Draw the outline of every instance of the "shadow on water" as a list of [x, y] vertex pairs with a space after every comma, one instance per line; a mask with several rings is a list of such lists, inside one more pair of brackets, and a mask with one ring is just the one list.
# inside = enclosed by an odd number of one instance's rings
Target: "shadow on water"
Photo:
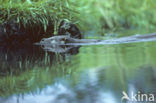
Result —
[[[38, 88], [44, 88], [47, 84], [51, 84], [55, 77], [62, 75], [68, 71], [61, 66], [58, 65], [61, 64], [69, 60], [70, 55], [76, 55], [78, 52], [78, 48], [73, 48], [67, 52], [65, 53], [58, 53], [45, 51], [44, 52], [40, 46], [26, 45], [18, 45], [18, 47], [13, 45], [8, 47], [1, 46], [0, 49], [0, 96], [5, 97], [15, 94], [19, 94], [27, 92], [27, 93], [37, 89]], [[45, 82], [40, 82], [43, 81]]]
[[43, 50], [40, 46], [30, 45], [22, 45], [20, 46], [0, 47], [0, 63], [1, 67], [0, 72], [1, 70], [0, 75], [15, 74], [17, 73], [18, 75], [20, 72], [21, 71], [25, 71], [27, 69], [33, 69], [34, 66], [44, 67], [46, 66], [50, 66], [54, 64], [57, 59], [59, 59], [58, 62], [64, 61], [65, 60], [65, 56], [69, 54], [72, 55], [77, 54], [78, 52], [79, 47], [73, 48], [72, 48], [67, 52], [57, 53], [57, 51], [52, 52], [46, 51]]
[[8, 49], [1, 48], [0, 51], [0, 88], [0, 103], [121, 103], [122, 93], [124, 90], [129, 96], [133, 92], [138, 93], [138, 91], [142, 93], [156, 93], [156, 63], [155, 65], [156, 57], [155, 53], [156, 49], [156, 42], [143, 42], [141, 43], [122, 44], [110, 45], [97, 45], [83, 46], [77, 49], [76, 52], [70, 53], [64, 53], [44, 52], [40, 47], [36, 46], [32, 46], [27, 49], [23, 48], [17, 49], [8, 48]]
[[[50, 59], [54, 57], [54, 53], [50, 53], [50, 55], [47, 54], [49, 53], [44, 52], [40, 47], [29, 45], [25, 45], [22, 47], [23, 46], [19, 47], [14, 46], [8, 47], [1, 47], [0, 50], [0, 59], [1, 71], [0, 69], [1, 73], [1, 76], [5, 75], [18, 74], [21, 72], [25, 71], [27, 69], [31, 69], [36, 65], [41, 66], [45, 66], [43, 65], [49, 64], [48, 62], [44, 63], [43, 59], [48, 60], [47, 55], [51, 57], [48, 58]], [[49, 60], [49, 61], [51, 64], [52, 60]]]

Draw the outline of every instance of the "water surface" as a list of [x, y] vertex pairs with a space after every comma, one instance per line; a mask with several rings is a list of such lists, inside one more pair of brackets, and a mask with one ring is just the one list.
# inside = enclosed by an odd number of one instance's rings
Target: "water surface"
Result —
[[20, 48], [7, 47], [9, 48], [0, 48], [0, 103], [121, 103], [122, 93], [124, 90], [129, 95], [133, 92], [138, 93], [138, 91], [142, 93], [156, 93], [156, 54], [156, 42], [146, 42], [109, 45], [85, 45], [78, 48], [74, 49], [67, 53], [61, 53], [47, 52], [43, 51], [41, 47], [37, 46], [33, 46]]

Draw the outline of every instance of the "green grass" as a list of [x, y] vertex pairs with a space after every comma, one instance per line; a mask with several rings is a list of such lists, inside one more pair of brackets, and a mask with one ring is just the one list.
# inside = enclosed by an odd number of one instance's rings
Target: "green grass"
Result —
[[29, 0], [0, 0], [0, 23], [3, 23], [7, 21], [13, 21], [21, 25], [25, 28], [37, 26], [41, 26], [46, 31], [48, 27], [48, 25], [52, 25], [56, 24], [57, 25], [60, 20], [65, 19], [69, 19], [70, 21], [74, 17], [71, 15], [73, 11], [74, 10], [70, 9], [70, 8], [67, 0], [33, 0], [30, 2], [27, 1]]
[[7, 21], [14, 21], [25, 28], [31, 28], [39, 26], [37, 29], [41, 29], [42, 28], [46, 33], [52, 26], [56, 34], [56, 32], [58, 25], [59, 22], [63, 19], [67, 19], [73, 22], [73, 23], [77, 23], [80, 28], [81, 26], [81, 31], [86, 31], [91, 30], [96, 31], [100, 31], [100, 33], [111, 31], [113, 31], [132, 28], [132, 29], [137, 28], [155, 28], [156, 24], [156, 15], [155, 11], [156, 7], [156, 1], [154, 0], [100, 0], [30, 0], [0, 0], [0, 23], [3, 23]]
[[95, 29], [93, 30], [105, 32], [109, 30], [113, 31], [115, 30], [126, 29], [133, 28], [131, 29], [138, 28], [155, 28], [156, 26], [156, 15], [155, 11], [156, 7], [156, 1], [154, 0], [71, 0], [78, 7], [76, 8], [80, 13], [81, 21], [82, 24], [90, 29]]

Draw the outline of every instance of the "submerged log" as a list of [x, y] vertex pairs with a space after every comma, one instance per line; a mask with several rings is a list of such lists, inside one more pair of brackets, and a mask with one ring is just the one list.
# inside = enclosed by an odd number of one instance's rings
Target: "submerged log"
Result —
[[33, 24], [32, 22], [32, 25], [25, 25], [25, 27], [22, 23], [18, 23], [12, 20], [13, 21], [7, 21], [3, 23], [0, 24], [0, 46], [6, 45], [10, 45], [27, 44], [32, 44], [36, 42], [38, 42], [43, 38], [49, 37], [53, 36], [54, 28], [54, 26], [52, 22], [47, 25], [47, 30], [45, 31], [43, 26], [39, 24]]

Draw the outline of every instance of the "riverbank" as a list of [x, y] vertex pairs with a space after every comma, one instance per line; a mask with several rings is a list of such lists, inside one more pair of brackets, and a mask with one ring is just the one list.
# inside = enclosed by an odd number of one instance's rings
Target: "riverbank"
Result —
[[63, 19], [67, 19], [78, 26], [81, 31], [95, 31], [94, 36], [98, 35], [103, 35], [107, 32], [114, 31], [119, 31], [127, 29], [141, 28], [144, 29], [144, 28], [148, 29], [148, 28], [152, 29], [156, 27], [156, 19], [155, 6], [156, 0], [134, 0], [130, 1], [126, 0], [127, 1], [117, 0], [88, 0], [51, 0], [53, 1], [47, 0], [16, 0], [18, 1], [10, 0], [1, 0], [0, 13], [0, 42], [3, 43], [2, 40], [6, 41], [7, 39], [9, 44], [12, 44], [12, 40], [16, 41], [20, 40], [20, 42], [27, 42], [31, 43], [40, 41], [43, 38], [52, 36], [57, 34], [57, 30], [59, 22]]
[[[35, 42], [39, 41], [44, 37], [48, 37], [53, 35], [56, 34], [58, 23], [63, 19], [67, 19], [71, 20], [72, 17], [73, 19], [73, 11], [71, 10], [70, 9], [68, 2], [65, 0], [58, 1], [54, 0], [50, 1], [51, 0], [36, 0], [38, 1], [31, 0], [33, 1], [28, 0], [20, 1], [21, 0], [16, 1], [10, 0], [3, 1], [1, 0], [0, 3], [1, 3], [0, 10], [0, 38], [4, 40], [6, 40], [7, 38], [8, 42], [9, 42], [16, 38], [17, 40], [29, 42]], [[2, 43], [3, 41], [0, 40]]]

